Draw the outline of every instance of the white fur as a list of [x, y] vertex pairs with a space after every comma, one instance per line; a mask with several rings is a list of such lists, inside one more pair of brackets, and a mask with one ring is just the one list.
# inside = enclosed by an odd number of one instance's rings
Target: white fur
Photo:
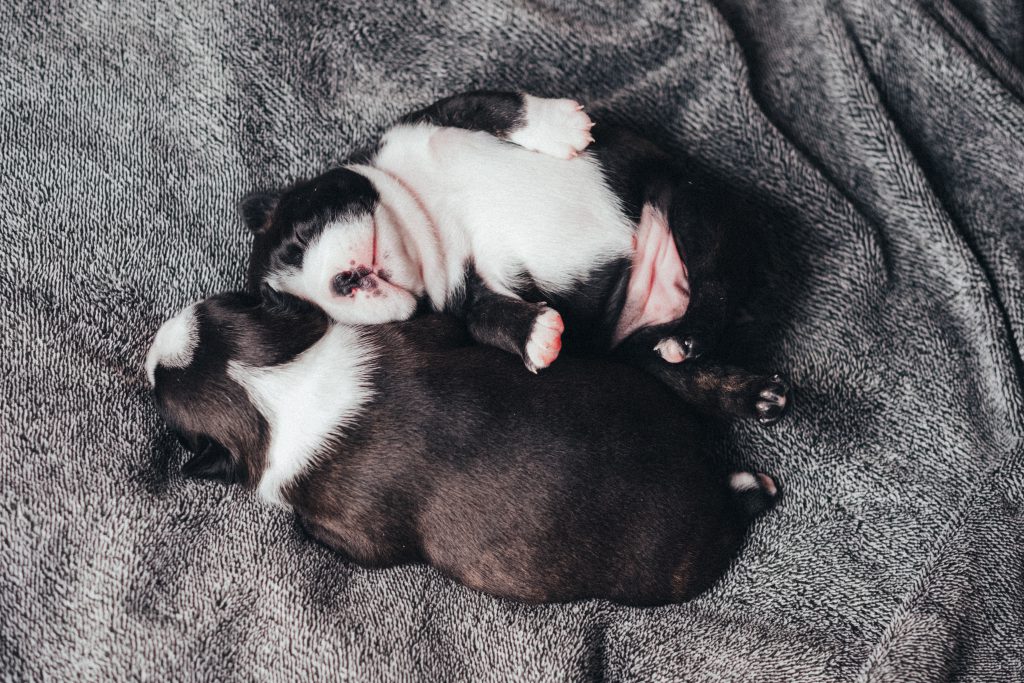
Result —
[[525, 124], [510, 134], [508, 140], [526, 149], [543, 153], [558, 158], [571, 159], [584, 150], [593, 139], [589, 133], [593, 124], [579, 103], [570, 99], [550, 99], [524, 95], [525, 110], [524, 114]]
[[181, 368], [190, 365], [198, 340], [198, 322], [195, 315], [195, 304], [187, 307], [168, 320], [159, 328], [145, 361], [146, 374], [151, 387], [155, 386], [155, 371], [158, 366]]
[[372, 248], [373, 234], [372, 218], [367, 215], [357, 218], [343, 218], [326, 225], [320, 235], [305, 251], [303, 256], [302, 269], [288, 283], [290, 293], [301, 295], [305, 294], [312, 298], [331, 295], [330, 285], [335, 275], [346, 270], [353, 270], [354, 266], [341, 257], [360, 253], [369, 253]]
[[[435, 225], [441, 253], [431, 261], [444, 265], [447, 294], [463, 280], [466, 263], [471, 259], [484, 283], [499, 293], [510, 294], [524, 267], [542, 289], [556, 294], [567, 292], [601, 263], [630, 255], [635, 227], [623, 214], [618, 200], [605, 181], [599, 164], [588, 153], [566, 161], [509, 145], [488, 134], [419, 124], [398, 126], [388, 131], [373, 166], [397, 180], [417, 201], [407, 204], [403, 225]], [[441, 309], [445, 302], [436, 289], [427, 288], [434, 307]]]
[[539, 369], [547, 368], [557, 357], [561, 348], [561, 335], [564, 330], [564, 324], [560, 314], [556, 310], [545, 307], [537, 316], [534, 321], [530, 336], [526, 344], [527, 368], [536, 374]]
[[416, 196], [401, 178], [395, 177], [372, 166], [353, 165], [348, 167], [368, 178], [380, 196], [380, 202], [375, 213], [375, 223], [382, 238], [381, 251], [382, 266], [390, 271], [394, 282], [406, 287], [418, 297], [425, 293], [433, 301], [442, 301], [448, 292], [444, 255], [441, 251], [440, 239], [437, 227]]
[[754, 490], [761, 488], [757, 478], [753, 473], [747, 472], [738, 472], [730, 475], [729, 486], [735, 491], [740, 492]]
[[325, 441], [348, 426], [372, 395], [369, 377], [375, 360], [358, 330], [336, 324], [315, 344], [286, 365], [257, 368], [234, 362], [229, 363], [228, 375], [245, 388], [252, 402], [260, 411], [270, 426], [270, 441], [267, 456], [267, 465], [256, 490], [266, 500], [277, 505], [288, 506], [281, 496], [281, 488], [314, 461]]

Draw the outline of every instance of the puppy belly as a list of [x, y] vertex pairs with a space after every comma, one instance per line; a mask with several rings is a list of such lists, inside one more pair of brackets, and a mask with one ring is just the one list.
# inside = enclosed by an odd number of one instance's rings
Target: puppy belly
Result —
[[618, 321], [613, 339], [614, 346], [640, 328], [672, 322], [683, 316], [688, 306], [690, 295], [686, 268], [677, 248], [666, 218], [659, 210], [647, 204], [643, 209], [635, 237], [635, 247], [624, 307]]

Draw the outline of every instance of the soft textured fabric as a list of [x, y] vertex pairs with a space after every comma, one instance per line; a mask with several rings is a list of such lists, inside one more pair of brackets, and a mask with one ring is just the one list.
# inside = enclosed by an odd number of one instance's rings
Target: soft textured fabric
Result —
[[[0, 479], [0, 675], [11, 679], [378, 680], [895, 681], [1024, 681], [1024, 402], [1021, 384], [1024, 301], [1024, 10], [1017, 0], [653, 0], [648, 2], [286, 3], [2, 1], [0, 53], [0, 296], [2, 300]], [[754, 192], [771, 207], [765, 226], [774, 237], [757, 271], [758, 286], [725, 351], [751, 367], [787, 370], [796, 384], [794, 411], [774, 428], [737, 423], [721, 442], [721, 456], [777, 475], [783, 492], [778, 508], [755, 525], [737, 563], [713, 590], [689, 604], [639, 610], [598, 601], [531, 607], [475, 594], [422, 565], [371, 571], [352, 566], [303, 538], [290, 517], [240, 489], [181, 480], [181, 452], [157, 417], [141, 366], [157, 324], [186, 303], [242, 283], [248, 238], [233, 208], [240, 194], [318, 172], [369, 145], [398, 115], [448, 94], [481, 86], [584, 100], [595, 119], [635, 126], [679, 156]]]

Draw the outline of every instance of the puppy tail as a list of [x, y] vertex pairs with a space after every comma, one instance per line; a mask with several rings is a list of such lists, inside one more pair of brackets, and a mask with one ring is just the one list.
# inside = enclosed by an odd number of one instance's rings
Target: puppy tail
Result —
[[778, 488], [774, 480], [766, 474], [749, 472], [737, 472], [729, 475], [729, 486], [740, 509], [749, 521], [756, 518], [772, 507], [778, 494]]

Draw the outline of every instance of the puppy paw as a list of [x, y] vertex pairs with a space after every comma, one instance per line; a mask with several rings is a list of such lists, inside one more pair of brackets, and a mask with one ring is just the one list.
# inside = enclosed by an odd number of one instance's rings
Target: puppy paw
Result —
[[524, 95], [525, 100], [524, 125], [511, 133], [507, 138], [512, 142], [527, 149], [562, 159], [572, 159], [584, 150], [593, 140], [590, 131], [594, 124], [578, 102], [568, 99], [547, 99]]
[[667, 362], [674, 364], [682, 362], [686, 358], [685, 353], [679, 341], [672, 337], [668, 337], [661, 340], [653, 349]]
[[783, 375], [775, 374], [765, 380], [758, 390], [754, 404], [754, 412], [759, 422], [766, 425], [774, 424], [782, 417], [789, 405], [788, 395], [790, 390], [790, 385], [788, 381]]
[[692, 336], [687, 336], [680, 339], [673, 337], [667, 337], [661, 340], [653, 349], [666, 361], [673, 364], [682, 362], [685, 360], [698, 357], [697, 344]]
[[539, 369], [547, 368], [557, 357], [561, 348], [561, 335], [564, 330], [564, 324], [560, 315], [557, 311], [543, 306], [534, 320], [533, 326], [525, 347], [525, 365], [532, 372], [537, 373]]

